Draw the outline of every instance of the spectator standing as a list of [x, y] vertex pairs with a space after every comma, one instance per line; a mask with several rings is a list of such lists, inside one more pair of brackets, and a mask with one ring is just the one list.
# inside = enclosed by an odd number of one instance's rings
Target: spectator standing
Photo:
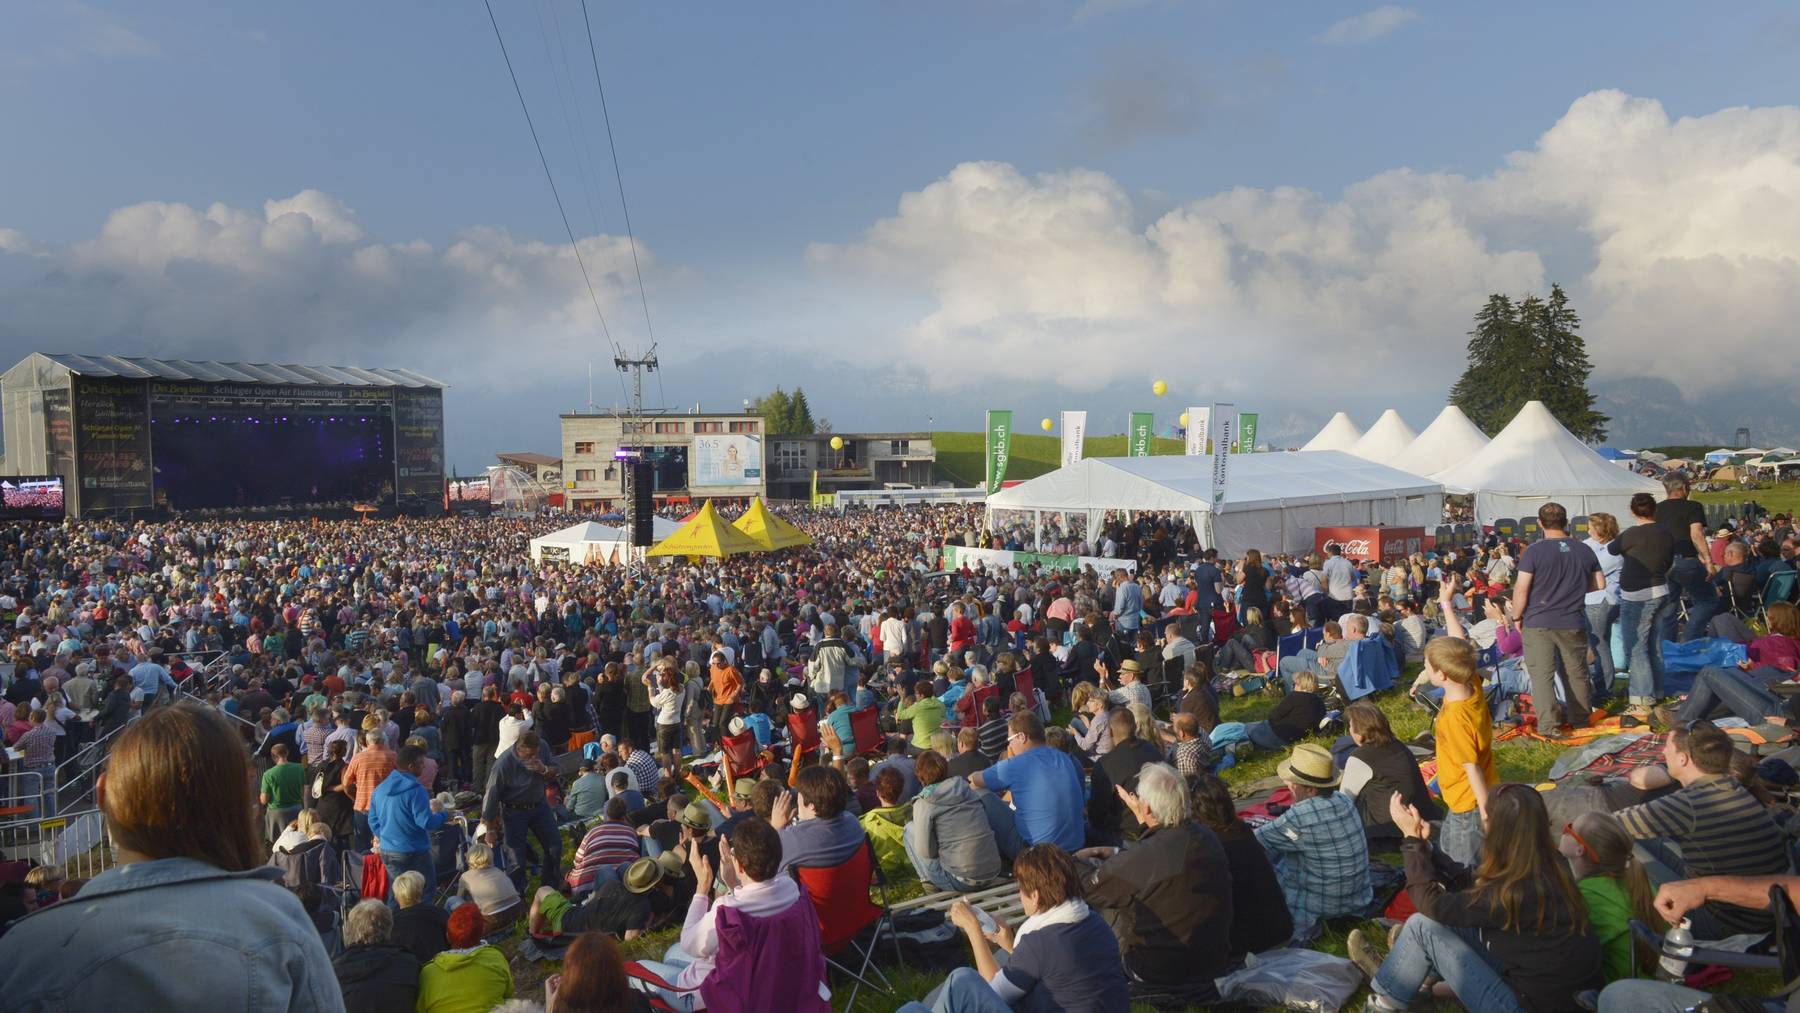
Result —
[[371, 843], [368, 814], [375, 790], [395, 768], [396, 754], [388, 748], [386, 734], [379, 727], [362, 732], [364, 745], [349, 762], [345, 770], [342, 783], [343, 790], [353, 798], [354, 848], [359, 852], [367, 852]]
[[377, 788], [372, 797], [368, 823], [372, 836], [379, 841], [382, 859], [392, 877], [410, 870], [419, 871], [426, 883], [435, 885], [438, 879], [430, 835], [449, 819], [449, 814], [440, 811], [419, 778], [427, 760], [424, 747], [410, 741], [398, 751], [394, 769]]
[[1621, 639], [1627, 655], [1629, 670], [1629, 713], [1641, 720], [1648, 717], [1662, 690], [1664, 679], [1662, 641], [1670, 626], [1665, 617], [1678, 606], [1679, 592], [1672, 592], [1672, 575], [1678, 543], [1656, 518], [1660, 508], [1649, 493], [1634, 494], [1630, 504], [1634, 525], [1617, 534], [1608, 545], [1609, 552], [1621, 559], [1619, 583]]
[[1677, 641], [1676, 625], [1680, 597], [1685, 595], [1689, 601], [1686, 623], [1680, 631], [1679, 640], [1686, 641], [1707, 636], [1711, 620], [1723, 607], [1710, 580], [1716, 570], [1706, 536], [1706, 520], [1704, 508], [1689, 498], [1689, 482], [1684, 476], [1670, 475], [1664, 478], [1666, 498], [1655, 506], [1655, 521], [1670, 537], [1673, 544], [1673, 558], [1668, 573], [1668, 593], [1676, 599], [1661, 617], [1660, 640]]
[[[1592, 681], [1587, 664], [1586, 594], [1604, 589], [1604, 578], [1597, 558], [1591, 548], [1569, 536], [1567, 512], [1561, 504], [1551, 502], [1541, 505], [1536, 514], [1544, 537], [1530, 545], [1520, 557], [1510, 616], [1521, 625], [1526, 667], [1532, 681], [1532, 699], [1539, 733], [1548, 737], [1564, 725], [1586, 725], [1590, 719]], [[1555, 690], [1560, 684], [1564, 704], [1559, 704]]]
[[304, 779], [304, 768], [290, 760], [288, 746], [278, 743], [271, 748], [270, 755], [275, 763], [261, 774], [259, 800], [265, 809], [265, 837], [273, 844], [288, 824], [298, 815], [302, 802]]

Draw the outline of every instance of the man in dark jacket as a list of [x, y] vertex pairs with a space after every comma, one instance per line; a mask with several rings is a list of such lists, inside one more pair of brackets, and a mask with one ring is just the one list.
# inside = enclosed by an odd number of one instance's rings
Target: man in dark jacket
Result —
[[1164, 758], [1156, 747], [1138, 737], [1136, 720], [1129, 710], [1121, 707], [1112, 710], [1108, 716], [1113, 746], [1094, 766], [1091, 779], [1091, 792], [1087, 808], [1090, 838], [1105, 843], [1118, 843], [1125, 834], [1135, 836], [1143, 829], [1132, 810], [1123, 804], [1115, 788], [1134, 789], [1141, 769], [1147, 764], [1163, 762]]
[[472, 717], [473, 735], [473, 774], [472, 781], [477, 792], [485, 789], [500, 740], [500, 722], [507, 714], [505, 706], [501, 701], [499, 687], [491, 683], [483, 689], [482, 699], [473, 709]]
[[370, 899], [357, 904], [346, 917], [344, 926], [345, 952], [332, 961], [347, 1013], [387, 1013], [391, 1011], [412, 1009], [416, 1003], [420, 970], [419, 960], [411, 952], [390, 942], [393, 921], [388, 905], [379, 900]]
[[452, 693], [450, 706], [444, 710], [439, 722], [440, 742], [446, 758], [449, 780], [456, 783], [470, 782], [473, 772], [472, 759], [474, 728], [474, 709], [462, 690]]

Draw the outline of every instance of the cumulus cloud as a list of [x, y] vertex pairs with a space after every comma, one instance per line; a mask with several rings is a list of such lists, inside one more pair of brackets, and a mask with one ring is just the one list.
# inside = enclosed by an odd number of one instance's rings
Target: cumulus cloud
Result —
[[[1800, 310], [1800, 108], [1733, 109], [1673, 122], [1655, 101], [1605, 91], [1581, 97], [1528, 151], [1516, 152], [1492, 173], [1474, 178], [1397, 169], [1351, 185], [1335, 198], [1298, 188], [1240, 188], [1192, 200], [1148, 222], [1130, 193], [1105, 173], [1077, 170], [1029, 175], [1001, 162], [968, 162], [901, 200], [896, 214], [873, 224], [855, 243], [813, 246], [810, 259], [821, 271], [852, 273], [864, 283], [928, 302], [925, 315], [884, 321], [894, 340], [868, 346], [924, 364], [955, 362], [957, 369], [924, 369], [939, 388], [984, 383], [997, 374], [1091, 390], [1150, 370], [1230, 385], [1284, 378], [1342, 383], [1395, 378], [1435, 385], [1459, 371], [1470, 317], [1488, 292], [1541, 292], [1561, 280], [1584, 314], [1591, 351], [1603, 373], [1670, 375], [1691, 392], [1730, 382], [1735, 372], [1716, 368], [1722, 355], [1753, 356], [1762, 368], [1800, 377], [1791, 357], [1774, 354]], [[1545, 262], [1592, 264], [1586, 275], [1548, 277]]]
[[1417, 10], [1390, 4], [1336, 22], [1315, 38], [1324, 45], [1341, 46], [1353, 46], [1376, 40], [1389, 34], [1418, 17]]
[[[421, 241], [383, 242], [368, 239], [356, 213], [325, 193], [307, 190], [265, 202], [260, 212], [216, 203], [203, 209], [180, 203], [146, 202], [115, 210], [93, 238], [64, 247], [40, 245], [15, 230], [0, 229], [0, 299], [9, 309], [0, 320], [0, 353], [10, 362], [33, 350], [96, 352], [199, 359], [264, 360], [404, 366], [450, 378], [477, 381], [484, 392], [506, 393], [543, 379], [522, 361], [582, 362], [604, 349], [594, 307], [569, 245], [521, 240], [500, 229], [473, 227], [442, 248]], [[629, 328], [637, 294], [626, 238], [602, 235], [580, 240], [602, 309], [629, 347], [642, 343]], [[639, 244], [646, 272], [655, 272], [657, 260]]]

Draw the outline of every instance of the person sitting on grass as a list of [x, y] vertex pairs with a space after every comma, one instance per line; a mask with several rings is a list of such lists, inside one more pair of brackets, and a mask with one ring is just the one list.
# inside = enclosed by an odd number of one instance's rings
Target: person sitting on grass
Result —
[[346, 1013], [387, 1013], [391, 1011], [412, 1009], [416, 1003], [420, 979], [420, 962], [414, 954], [391, 941], [393, 917], [387, 905], [378, 899], [369, 899], [356, 904], [344, 919], [345, 951], [333, 960], [333, 968], [341, 989]]
[[1349, 705], [1344, 714], [1355, 748], [1346, 761], [1340, 790], [1354, 799], [1370, 842], [1397, 842], [1402, 836], [1389, 819], [1389, 799], [1397, 794], [1429, 819], [1441, 818], [1442, 810], [1432, 798], [1410, 748], [1396, 741], [1386, 714], [1372, 701], [1363, 698]]
[[591, 931], [580, 934], [564, 953], [561, 971], [545, 980], [544, 1013], [587, 1013], [592, 1010], [610, 1013], [651, 1013], [648, 997], [632, 988], [624, 966], [624, 956], [617, 941], [608, 933]]
[[1329, 751], [1313, 743], [1301, 743], [1277, 769], [1277, 774], [1294, 797], [1290, 808], [1253, 832], [1275, 865], [1295, 926], [1295, 940], [1308, 942], [1317, 935], [1323, 920], [1360, 914], [1373, 900], [1368, 871], [1368, 846], [1356, 808], [1350, 797], [1336, 791], [1341, 776]]
[[[906, 853], [922, 881], [940, 890], [971, 892], [992, 885], [1003, 873], [1002, 833], [1016, 845], [1017, 833], [1011, 821], [1011, 811], [999, 802], [998, 813], [991, 813], [983, 798], [994, 798], [990, 792], [977, 792], [965, 779], [951, 776], [942, 754], [929, 750], [918, 757], [917, 770], [924, 787], [912, 804], [912, 819], [906, 826], [901, 840]], [[994, 818], [1006, 820], [996, 829]]]
[[1294, 676], [1293, 690], [1282, 697], [1263, 720], [1252, 723], [1245, 730], [1251, 745], [1266, 751], [1279, 751], [1308, 736], [1316, 733], [1327, 712], [1324, 702], [1318, 693], [1319, 683], [1317, 674], [1303, 670]]
[[608, 932], [630, 942], [650, 929], [672, 912], [673, 878], [669, 873], [670, 867], [681, 868], [676, 853], [666, 853], [666, 859], [639, 858], [629, 864], [622, 877], [605, 880], [585, 903], [574, 904], [554, 887], [540, 887], [534, 898], [528, 918], [529, 931], [534, 935], [573, 935], [589, 931]]
[[513, 996], [513, 980], [507, 957], [498, 947], [483, 942], [489, 929], [478, 907], [465, 903], [450, 913], [447, 931], [450, 948], [434, 957], [420, 972], [416, 1013], [474, 1013], [491, 1008]]
[[1351, 931], [1348, 954], [1371, 979], [1370, 1010], [1406, 1010], [1430, 978], [1435, 976], [1466, 1009], [1497, 1013], [1571, 1009], [1574, 994], [1602, 984], [1602, 950], [1575, 879], [1552, 839], [1547, 809], [1540, 795], [1527, 785], [1497, 785], [1487, 802], [1487, 840], [1480, 866], [1472, 871], [1438, 853], [1429, 840], [1431, 825], [1396, 796], [1391, 804], [1391, 819], [1402, 831], [1408, 895], [1418, 912], [1405, 922], [1390, 952], [1382, 959], [1360, 929]]
[[1178, 712], [1171, 718], [1176, 738], [1174, 745], [1174, 760], [1176, 768], [1190, 780], [1210, 771], [1215, 762], [1209, 737], [1202, 731], [1198, 718], [1190, 712]]
[[1647, 969], [1658, 959], [1652, 948], [1635, 940], [1629, 923], [1636, 918], [1659, 934], [1665, 927], [1655, 909], [1652, 890], [1644, 865], [1636, 858], [1631, 837], [1614, 814], [1596, 811], [1583, 814], [1564, 826], [1558, 844], [1560, 853], [1568, 860], [1603, 952], [1603, 969], [1606, 982], [1634, 977], [1640, 969]]
[[516, 921], [523, 909], [520, 896], [510, 877], [500, 870], [493, 867], [494, 853], [485, 843], [475, 842], [469, 846], [466, 856], [467, 869], [458, 879], [457, 896], [448, 903], [453, 908], [464, 902], [474, 904], [490, 922], [490, 932], [497, 932]]
[[391, 895], [398, 908], [393, 917], [391, 938], [394, 943], [412, 953], [422, 965], [448, 947], [447, 934], [448, 911], [434, 904], [423, 902], [426, 886], [423, 875], [415, 870], [409, 870], [395, 878], [391, 886]]
[[1224, 850], [1232, 887], [1233, 918], [1229, 946], [1230, 961], [1235, 964], [1248, 954], [1285, 946], [1294, 934], [1294, 925], [1280, 882], [1269, 857], [1249, 826], [1237, 817], [1236, 804], [1223, 780], [1209, 772], [1195, 779], [1191, 802], [1196, 820], [1216, 833]]
[[972, 906], [959, 898], [948, 911], [951, 922], [965, 933], [975, 966], [956, 968], [924, 1002], [908, 1002], [898, 1013], [1010, 1013], [1020, 1011], [1077, 1010], [1093, 1013], [1129, 1013], [1129, 985], [1117, 939], [1102, 917], [1086, 903], [1078, 867], [1069, 854], [1052, 844], [1038, 844], [1021, 853], [1014, 868], [1024, 920], [1016, 929], [999, 920], [990, 934]]

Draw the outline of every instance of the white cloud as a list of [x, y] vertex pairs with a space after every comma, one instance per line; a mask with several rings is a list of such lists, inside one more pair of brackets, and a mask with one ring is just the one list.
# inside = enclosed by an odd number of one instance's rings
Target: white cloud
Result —
[[1326, 45], [1341, 46], [1360, 45], [1383, 37], [1419, 17], [1415, 9], [1389, 4], [1336, 22], [1316, 37], [1315, 41]]
[[[896, 215], [874, 223], [855, 243], [814, 246], [810, 258], [821, 271], [853, 274], [897, 305], [924, 300], [928, 313], [877, 320], [871, 355], [915, 363], [940, 388], [986, 384], [998, 375], [1089, 390], [1155, 372], [1238, 386], [1286, 381], [1440, 383], [1459, 371], [1470, 317], [1487, 293], [1542, 291], [1561, 280], [1584, 315], [1591, 351], [1604, 374], [1667, 374], [1691, 392], [1731, 382], [1737, 370], [1717, 368], [1725, 356], [1798, 378], [1800, 367], [1784, 352], [1800, 302], [1800, 108], [1732, 109], [1672, 123], [1657, 102], [1600, 91], [1580, 99], [1536, 143], [1477, 179], [1396, 169], [1350, 186], [1335, 198], [1296, 188], [1241, 188], [1190, 201], [1146, 224], [1138, 204], [1112, 177], [1085, 169], [1028, 176], [1001, 162], [964, 163], [934, 183], [902, 197]], [[1548, 277], [1544, 264], [1593, 264], [1587, 275]]]
[[[536, 370], [518, 368], [521, 361], [583, 362], [604, 345], [591, 300], [569, 245], [521, 240], [499, 229], [472, 228], [441, 249], [422, 241], [387, 243], [367, 239], [355, 213], [327, 194], [309, 190], [266, 202], [260, 212], [216, 203], [204, 209], [180, 203], [146, 202], [113, 211], [94, 238], [60, 248], [36, 244], [17, 230], [0, 229], [0, 301], [9, 307], [0, 324], [0, 357], [10, 362], [33, 350], [93, 351], [178, 357], [397, 365], [481, 382], [483, 391], [512, 392], [544, 380]], [[643, 343], [631, 326], [637, 295], [626, 238], [602, 235], [581, 239], [581, 250], [606, 317], [629, 348]], [[648, 274], [660, 265], [640, 243], [639, 253]]]

